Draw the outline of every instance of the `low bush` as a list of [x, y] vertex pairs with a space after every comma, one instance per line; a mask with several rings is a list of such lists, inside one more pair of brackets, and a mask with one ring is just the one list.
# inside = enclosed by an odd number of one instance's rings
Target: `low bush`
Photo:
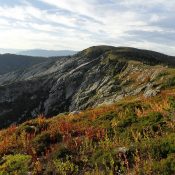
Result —
[[31, 157], [32, 156], [27, 155], [18, 154], [14, 155], [8, 155], [3, 157], [1, 161], [0, 168], [0, 175], [24, 175], [28, 173], [30, 169]]

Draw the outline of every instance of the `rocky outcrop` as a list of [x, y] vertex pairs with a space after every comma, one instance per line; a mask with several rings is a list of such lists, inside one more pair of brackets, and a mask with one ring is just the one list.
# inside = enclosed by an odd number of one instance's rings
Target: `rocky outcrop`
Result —
[[45, 114], [46, 116], [50, 116], [67, 111], [78, 111], [90, 107], [106, 103], [113, 103], [127, 96], [136, 95], [142, 93], [147, 97], [150, 96], [155, 95], [160, 91], [161, 83], [158, 78], [159, 74], [168, 68], [165, 66], [157, 66], [157, 62], [162, 61], [157, 58], [153, 51], [152, 62], [150, 60], [150, 50], [146, 56], [146, 51], [144, 51], [144, 58], [142, 61], [142, 50], [135, 50], [127, 48], [118, 48], [102, 46], [100, 47], [95, 47], [89, 48], [71, 57], [67, 57], [49, 62], [44, 62], [33, 66], [22, 71], [11, 72], [0, 76], [0, 127], [9, 125], [13, 122], [20, 122], [36, 116], [41, 113]]

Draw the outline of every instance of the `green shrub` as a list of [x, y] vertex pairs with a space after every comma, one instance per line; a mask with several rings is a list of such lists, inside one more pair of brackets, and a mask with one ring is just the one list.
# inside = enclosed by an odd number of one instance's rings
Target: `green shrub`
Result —
[[55, 150], [52, 154], [53, 159], [64, 159], [68, 156], [71, 156], [73, 154], [70, 150], [63, 146], [62, 147]]
[[152, 145], [151, 148], [151, 150], [150, 150], [152, 154], [153, 157], [158, 159], [165, 158], [169, 155], [167, 154], [175, 153], [175, 135], [173, 134], [159, 140], [155, 140]]
[[2, 159], [2, 164], [0, 166], [0, 175], [16, 175], [14, 174], [20, 175], [24, 175], [28, 173], [29, 171], [29, 166], [31, 162], [31, 156], [27, 155], [17, 154], [16, 155], [12, 155], [4, 156]]
[[138, 121], [133, 127], [138, 130], [142, 133], [143, 131], [143, 129], [148, 129], [148, 128], [154, 132], [158, 131], [158, 130], [160, 126], [163, 127], [165, 123], [164, 118], [161, 113], [155, 112], [150, 113], [149, 115], [138, 119]]
[[108, 112], [104, 114], [99, 116], [94, 122], [93, 124], [96, 126], [99, 126], [100, 125], [104, 128], [109, 128], [111, 123], [112, 119], [116, 118], [117, 115], [116, 112]]
[[175, 86], [175, 77], [173, 77], [169, 78], [163, 85], [162, 88], [166, 88], [170, 87]]
[[151, 113], [146, 117], [142, 117], [139, 121], [139, 124], [141, 124], [145, 126], [147, 126], [150, 125], [148, 126], [159, 123], [163, 120], [163, 117], [161, 113], [153, 112]]
[[171, 106], [171, 108], [175, 109], [175, 97], [169, 97], [169, 101]]
[[114, 112], [109, 112], [106, 114], [101, 116], [100, 119], [105, 121], [108, 120], [110, 121], [118, 115]]
[[77, 175], [78, 171], [78, 166], [74, 164], [70, 161], [68, 160], [64, 162], [59, 159], [55, 159], [57, 160], [54, 160], [54, 164], [56, 169], [56, 172], [60, 175]]
[[132, 124], [137, 122], [137, 117], [135, 116], [130, 116], [122, 120], [118, 123], [118, 127], [126, 128], [127, 127], [132, 125]]
[[[101, 170], [104, 172], [107, 172], [104, 174], [108, 174], [112, 173], [115, 174], [121, 172], [119, 173], [125, 174], [126, 170], [126, 166], [124, 164], [124, 159], [118, 157], [117, 155], [119, 154], [120, 150], [120, 149], [114, 149], [106, 151], [101, 149], [98, 149], [92, 156], [90, 160], [91, 166], [95, 167], [96, 166]], [[129, 156], [131, 156], [130, 154], [128, 157], [128, 152], [123, 149], [122, 147], [121, 150], [122, 153], [122, 149], [124, 150], [123, 155], [125, 154], [127, 157], [130, 162], [132, 160], [129, 160]]]
[[60, 133], [56, 133], [53, 137], [52, 140], [53, 138], [54, 142], [58, 143], [62, 141], [62, 135]]
[[175, 134], [171, 134], [166, 136], [157, 138], [152, 138], [145, 140], [140, 143], [137, 144], [135, 148], [136, 148], [141, 151], [140, 152], [142, 156], [143, 157], [148, 158], [148, 155], [152, 155], [150, 156], [155, 160], [159, 160], [164, 159], [168, 157], [168, 155], [175, 153]]
[[26, 125], [22, 125], [19, 129], [18, 127], [17, 133], [19, 136], [22, 132], [31, 133], [36, 133], [38, 131], [37, 127], [33, 126]]
[[49, 132], [45, 131], [46, 132], [43, 132], [35, 137], [33, 141], [32, 142], [33, 145], [36, 150], [36, 152], [40, 155], [45, 151], [50, 144], [51, 142], [51, 140]]
[[49, 132], [50, 131], [43, 131], [43, 132], [35, 137], [32, 142], [33, 145], [36, 150], [36, 151], [40, 156], [42, 152], [43, 153], [48, 147], [49, 146], [52, 144], [59, 143], [62, 141], [62, 135], [59, 133], [54, 134], [56, 135], [51, 136]]
[[170, 155], [166, 158], [168, 159], [163, 159], [160, 161], [153, 164], [153, 173], [156, 175], [174, 175], [175, 173], [175, 155], [173, 154], [174, 155]]

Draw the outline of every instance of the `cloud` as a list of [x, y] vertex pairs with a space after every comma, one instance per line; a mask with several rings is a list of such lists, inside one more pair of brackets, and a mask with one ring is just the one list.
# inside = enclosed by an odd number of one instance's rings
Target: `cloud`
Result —
[[8, 0], [0, 4], [0, 47], [4, 48], [8, 47], [12, 48], [25, 49], [39, 48], [48, 49], [71, 49], [80, 50], [92, 45], [105, 44], [119, 46], [123, 45], [124, 46], [138, 47], [160, 51], [164, 50], [165, 53], [170, 53], [175, 55], [175, 51], [174, 47], [168, 47], [168, 43], [174, 46], [175, 42], [174, 38], [175, 28], [174, 22], [175, 18], [174, 12], [175, 2], [164, 0], [147, 0], [146, 2], [142, 0], [92, 0], [85, 1], [79, 0], [37, 0], [33, 1], [27, 0], [18, 0], [12, 1]]

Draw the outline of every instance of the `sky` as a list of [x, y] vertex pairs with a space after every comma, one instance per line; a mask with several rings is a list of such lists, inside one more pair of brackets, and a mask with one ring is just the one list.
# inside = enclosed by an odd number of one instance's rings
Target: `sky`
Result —
[[175, 55], [175, 0], [0, 0], [0, 48], [7, 49], [20, 49], [25, 50], [38, 48], [52, 50], [74, 50], [78, 51], [91, 46], [98, 45], [127, 46], [153, 50], [165, 53], [171, 55]]

